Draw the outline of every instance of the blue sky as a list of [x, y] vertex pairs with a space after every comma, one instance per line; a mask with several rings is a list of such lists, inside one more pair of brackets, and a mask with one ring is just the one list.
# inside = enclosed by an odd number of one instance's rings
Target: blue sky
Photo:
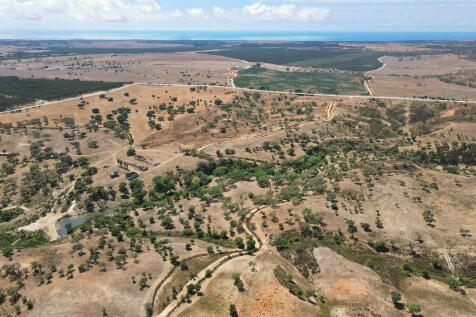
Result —
[[265, 1], [241, 0], [226, 1], [220, 0], [185, 0], [181, 1], [151, 0], [0, 0], [0, 29], [53, 29], [72, 30], [76, 29], [91, 30], [213, 30], [217, 31], [244, 30], [273, 31], [457, 31], [476, 32], [476, 0], [269, 0]]

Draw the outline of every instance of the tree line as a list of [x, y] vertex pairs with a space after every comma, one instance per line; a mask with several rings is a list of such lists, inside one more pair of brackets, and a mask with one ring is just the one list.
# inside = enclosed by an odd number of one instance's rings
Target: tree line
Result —
[[21, 78], [13, 76], [0, 77], [0, 111], [11, 109], [26, 104], [34, 102], [39, 99], [44, 100], [55, 100], [79, 95], [90, 92], [101, 90], [107, 90], [121, 86], [125, 83], [119, 82], [87, 81], [59, 79]]

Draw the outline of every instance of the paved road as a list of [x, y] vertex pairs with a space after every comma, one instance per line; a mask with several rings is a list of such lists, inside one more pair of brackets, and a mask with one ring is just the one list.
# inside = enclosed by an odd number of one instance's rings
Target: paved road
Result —
[[65, 101], [88, 97], [121, 90], [133, 86], [138, 86], [143, 85], [143, 86], [184, 87], [204, 87], [215, 88], [232, 89], [240, 91], [244, 91], [266, 93], [270, 93], [309, 96], [327, 97], [340, 98], [363, 99], [378, 99], [389, 100], [416, 101], [435, 102], [444, 103], [448, 102], [457, 103], [467, 103], [476, 104], [476, 100], [462, 100], [440, 99], [433, 99], [409, 97], [393, 96], [384, 96], [374, 95], [370, 96], [362, 95], [345, 95], [333, 94], [311, 93], [296, 93], [288, 91], [283, 91], [263, 90], [248, 88], [244, 88], [229, 86], [208, 85], [190, 84], [166, 84], [144, 83], [137, 82], [120, 87], [112, 89], [108, 91], [101, 91], [97, 92], [55, 101], [47, 102], [31, 106], [21, 107], [14, 109], [0, 112], [0, 114], [14, 112], [18, 110], [29, 109], [60, 103]]
[[333, 94], [311, 93], [296, 93], [288, 91], [261, 90], [257, 89], [226, 86], [208, 85], [202, 85], [172, 84], [164, 84], [142, 83], [136, 83], [130, 85], [138, 85], [161, 86], [165, 86], [170, 87], [174, 86], [183, 87], [198, 87], [221, 88], [225, 88], [232, 89], [240, 91], [245, 91], [267, 93], [287, 94], [299, 96], [314, 96], [327, 97], [342, 98], [365, 99], [376, 99], [397, 100], [420, 101], [432, 102], [436, 102], [471, 103], [476, 103], [476, 100], [462, 100], [440, 99], [432, 99], [411, 97], [389, 96], [383, 96], [375, 95], [371, 96], [365, 95], [345, 95]]

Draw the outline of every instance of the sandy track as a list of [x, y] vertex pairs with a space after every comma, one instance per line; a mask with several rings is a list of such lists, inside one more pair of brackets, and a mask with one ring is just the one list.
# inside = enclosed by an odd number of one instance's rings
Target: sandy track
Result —
[[371, 71], [366, 72], [364, 75], [370, 77], [370, 79], [368, 80], [364, 80], [364, 86], [367, 91], [368, 91], [370, 96], [374, 96], [376, 94], [370, 85], [370, 81], [373, 80], [374, 76], [372, 75], [376, 72], [380, 70], [382, 70], [386, 67], [386, 63], [384, 62], [383, 57], [378, 58], [378, 59], [382, 64], [379, 68]]
[[333, 109], [335, 105], [335, 102], [330, 102], [328, 108], [326, 109], [327, 115], [326, 121], [331, 121], [333, 118]]
[[370, 80], [365, 80], [364, 82], [364, 86], [367, 91], [368, 91], [370, 96], [373, 96], [374, 94], [374, 93], [370, 85]]

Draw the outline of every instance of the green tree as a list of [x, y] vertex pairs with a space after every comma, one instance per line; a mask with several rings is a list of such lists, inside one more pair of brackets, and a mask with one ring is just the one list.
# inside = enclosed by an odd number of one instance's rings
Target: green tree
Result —
[[421, 312], [421, 305], [419, 304], [411, 303], [413, 304], [409, 304], [408, 306], [409, 312], [413, 315], [411, 316], [415, 316]]
[[168, 194], [175, 189], [175, 185], [172, 180], [169, 176], [157, 176], [153, 178], [153, 181], [154, 191], [160, 193], [164, 194]]
[[232, 276], [234, 280], [234, 284], [240, 292], [244, 292], [245, 291], [244, 284], [240, 277], [240, 274], [238, 272], [234, 272], [232, 275]]
[[171, 230], [175, 228], [173, 220], [171, 216], [167, 214], [168, 215], [164, 215], [161, 220], [161, 224], [165, 229], [170, 230]]
[[122, 196], [127, 197], [129, 196], [129, 191], [127, 187], [127, 184], [125, 182], [121, 182], [123, 183], [120, 183], [119, 188], [120, 193], [121, 191]]
[[152, 304], [148, 302], [144, 305], [146, 314], [147, 317], [152, 317], [153, 313], [153, 309]]
[[435, 221], [433, 212], [430, 210], [425, 210], [423, 213], [423, 217], [428, 226], [433, 226], [433, 222]]
[[246, 246], [247, 244], [247, 249], [248, 251], [252, 251], [255, 250], [255, 244], [256, 244], [253, 238], [251, 237], [250, 236], [247, 240]]
[[354, 235], [357, 231], [357, 227], [355, 226], [355, 222], [353, 220], [349, 219], [348, 220], [347, 218], [346, 223], [348, 226], [348, 231], [351, 235], [352, 240], [354, 237]]
[[2, 251], [3, 256], [9, 259], [12, 257], [13, 253], [13, 249], [12, 247], [8, 245], [9, 246], [5, 246]]
[[132, 156], [136, 155], [136, 152], [134, 148], [130, 147], [131, 148], [128, 148], [127, 152], [127, 156]]
[[134, 179], [136, 180], [131, 181], [129, 185], [131, 189], [131, 193], [133, 198], [134, 198], [135, 203], [139, 205], [143, 203], [144, 201], [145, 195], [147, 194], [145, 190], [144, 189], [144, 185], [142, 181], [138, 179]]
[[140, 278], [139, 283], [140, 289], [142, 290], [147, 287], [148, 287], [147, 281], [147, 277], [144, 275]]
[[245, 245], [242, 238], [241, 237], [237, 237], [235, 240], [235, 243], [238, 248], [243, 249], [245, 248]]
[[392, 303], [393, 303], [395, 307], [399, 308], [400, 305], [401, 295], [400, 293], [396, 291], [392, 291], [391, 293], [391, 297]]
[[239, 316], [235, 305], [234, 304], [230, 304], [229, 308], [229, 312], [231, 317], [237, 317]]

